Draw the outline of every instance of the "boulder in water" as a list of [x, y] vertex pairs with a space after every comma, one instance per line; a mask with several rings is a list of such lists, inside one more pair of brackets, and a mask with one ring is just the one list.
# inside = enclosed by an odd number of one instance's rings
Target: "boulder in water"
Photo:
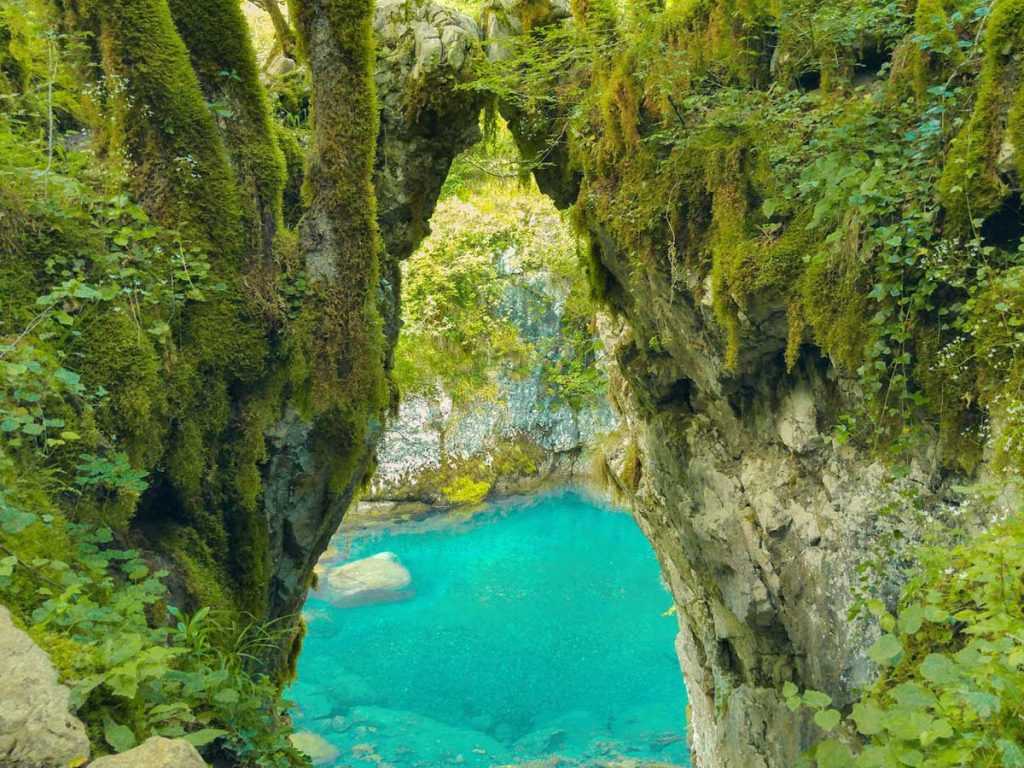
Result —
[[290, 739], [294, 747], [308, 756], [314, 765], [326, 765], [333, 764], [339, 756], [339, 750], [324, 738], [309, 731], [300, 731], [291, 735]]
[[413, 593], [407, 589], [411, 583], [411, 574], [399, 561], [395, 553], [385, 552], [331, 569], [327, 574], [327, 598], [333, 603], [341, 607], [352, 607], [378, 603], [394, 602], [409, 599]]

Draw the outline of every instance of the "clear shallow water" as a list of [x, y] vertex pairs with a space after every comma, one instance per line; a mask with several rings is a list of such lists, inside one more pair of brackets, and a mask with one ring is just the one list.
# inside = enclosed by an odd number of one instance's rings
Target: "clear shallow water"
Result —
[[687, 766], [684, 718], [685, 694], [673, 646], [677, 620], [662, 615], [671, 604], [650, 546], [630, 516], [604, 508], [578, 494], [566, 492], [494, 507], [464, 524], [405, 528], [355, 539], [348, 560], [393, 551], [412, 574], [414, 597], [406, 602], [348, 608], [333, 607], [321, 593], [311, 596], [304, 609], [310, 627], [289, 697], [297, 706], [296, 727], [322, 736], [340, 751], [332, 766], [390, 765], [396, 768], [458, 765], [483, 768], [559, 756], [585, 764], [605, 764], [621, 757]]

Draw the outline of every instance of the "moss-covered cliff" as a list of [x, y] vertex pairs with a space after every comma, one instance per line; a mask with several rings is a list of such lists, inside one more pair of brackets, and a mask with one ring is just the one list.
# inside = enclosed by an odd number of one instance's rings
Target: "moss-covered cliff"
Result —
[[[382, 421], [393, 398], [389, 376], [398, 305], [397, 264], [421, 238], [450, 162], [478, 133], [475, 109], [440, 119], [440, 106], [418, 102], [419, 89], [468, 78], [479, 51], [471, 35], [444, 60], [422, 55], [416, 41], [472, 22], [423, 2], [409, 5], [383, 30], [389, 4], [295, 4], [293, 16], [307, 67], [274, 84], [276, 116], [259, 75], [249, 31], [237, 3], [17, 1], [1, 6], [0, 213], [0, 424], [0, 593], [83, 696], [80, 712], [99, 748], [120, 750], [154, 730], [195, 729], [204, 705], [210, 755], [285, 765], [298, 754], [274, 740], [283, 726], [268, 669], [280, 681], [302, 638], [298, 612], [320, 555], [370, 470]], [[110, 656], [107, 647], [135, 648], [139, 658]], [[407, 55], [376, 56], [376, 43]], [[185, 611], [177, 631], [167, 611]], [[377, 161], [379, 127], [387, 164]], [[387, 88], [378, 104], [375, 77]], [[234, 690], [211, 703], [217, 687]], [[292, 86], [292, 102], [278, 95]]]
[[[234, 622], [278, 620], [281, 631], [258, 650], [277, 669], [302, 633], [295, 619], [316, 560], [370, 469], [381, 422], [395, 398], [389, 375], [399, 324], [400, 263], [420, 242], [453, 156], [479, 138], [477, 112], [484, 93], [508, 120], [542, 190], [574, 213], [594, 299], [609, 311], [605, 338], [615, 362], [612, 393], [629, 428], [628, 444], [608, 458], [608, 480], [633, 502], [676, 598], [695, 761], [700, 768], [787, 768], [837, 726], [860, 764], [1019, 764], [1021, 667], [1012, 639], [1021, 628], [1019, 523], [1007, 522], [974, 541], [974, 532], [1016, 508], [1022, 449], [1020, 129], [1024, 6], [1017, 0], [793, 0], [676, 0], [639, 3], [494, 0], [482, 8], [481, 24], [429, 2], [300, 0], [291, 11], [307, 66], [277, 82], [268, 102], [235, 4], [168, 0], [10, 0], [0, 8], [0, 300], [0, 589], [68, 676], [86, 686], [94, 742], [116, 748], [152, 729], [164, 669], [196, 656], [203, 676], [222, 658], [173, 652], [206, 637], [188, 620], [173, 630], [163, 610], [213, 605]], [[144, 667], [142, 685], [125, 684], [116, 647], [126, 626], [164, 666]], [[952, 558], [914, 559], [915, 543], [962, 544]], [[828, 740], [815, 757], [822, 766], [850, 764], [845, 747]], [[481, 34], [493, 64], [471, 91], [461, 88], [478, 70]], [[232, 751], [254, 748], [219, 712]], [[165, 567], [170, 595], [149, 574]], [[254, 711], [261, 729], [278, 713]]]
[[[1023, 45], [1018, 2], [750, 2], [681, 0], [627, 8], [615, 3], [572, 3], [573, 21], [563, 23], [564, 3], [491, 3], [485, 11], [490, 34], [531, 32], [491, 43], [500, 54], [482, 84], [545, 169], [536, 178], [555, 200], [572, 202], [581, 234], [590, 242], [587, 264], [595, 297], [615, 315], [605, 334], [618, 366], [613, 392], [631, 428], [630, 444], [609, 457], [610, 482], [632, 500], [675, 594], [681, 629], [679, 649], [691, 699], [691, 739], [697, 766], [790, 766], [839, 722], [839, 711], [812, 718], [787, 691], [809, 688], [827, 692], [811, 706], [848, 711], [879, 665], [903, 663], [867, 700], [903, 724], [910, 705], [891, 689], [905, 674], [937, 691], [936, 682], [916, 666], [931, 649], [918, 621], [894, 624], [900, 583], [914, 570], [913, 547], [925, 537], [948, 543], [1014, 509], [1020, 470], [1018, 279], [1020, 259], [1018, 63]], [[886, 765], [953, 754], [974, 718], [969, 704], [953, 735], [938, 738], [867, 726], [873, 746], [858, 756], [858, 765]], [[1004, 759], [993, 722], [967, 760]], [[821, 765], [850, 765], [846, 749], [830, 742], [817, 755]], [[947, 649], [970, 646], [973, 629], [959, 628]], [[935, 569], [926, 571], [936, 594], [950, 588]], [[1013, 551], [1013, 535], [1001, 528], [995, 539]], [[883, 620], [864, 619], [869, 605]]]

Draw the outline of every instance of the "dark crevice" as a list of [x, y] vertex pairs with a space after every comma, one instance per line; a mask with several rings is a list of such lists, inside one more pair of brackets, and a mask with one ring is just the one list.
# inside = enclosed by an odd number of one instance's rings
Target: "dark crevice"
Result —
[[814, 91], [820, 89], [821, 85], [821, 71], [816, 69], [801, 73], [796, 78], [796, 84], [799, 90], [806, 92]]
[[737, 681], [746, 681], [746, 676], [742, 664], [730, 639], [719, 639], [717, 642], [717, 667], [727, 673], [731, 673]]
[[1004, 200], [1000, 209], [986, 219], [981, 230], [982, 238], [986, 245], [1009, 250], [1015, 250], [1024, 233], [1024, 211], [1020, 192], [1015, 192]]
[[877, 77], [885, 66], [891, 59], [891, 51], [878, 45], [868, 45], [859, 52], [854, 74], [856, 80], [867, 79]]
[[656, 401], [657, 408], [662, 411], [669, 410], [681, 410], [692, 411], [691, 399], [693, 395], [693, 390], [694, 386], [693, 381], [687, 378], [680, 378], [671, 384], [667, 391]]

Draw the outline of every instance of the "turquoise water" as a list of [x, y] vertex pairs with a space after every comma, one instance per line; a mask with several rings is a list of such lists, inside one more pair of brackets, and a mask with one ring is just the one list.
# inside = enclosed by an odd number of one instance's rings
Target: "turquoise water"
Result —
[[605, 508], [576, 493], [566, 492], [497, 505], [461, 524], [420, 524], [354, 539], [348, 561], [391, 551], [411, 573], [413, 597], [403, 602], [337, 609], [323, 592], [310, 597], [304, 610], [310, 627], [289, 697], [297, 705], [296, 728], [316, 733], [337, 748], [338, 757], [321, 763], [330, 767], [384, 765], [402, 768], [454, 765], [485, 768], [558, 756], [577, 764], [606, 764], [620, 757], [685, 766], [685, 694], [674, 649], [676, 618], [662, 615], [672, 605], [650, 546], [629, 515]]

